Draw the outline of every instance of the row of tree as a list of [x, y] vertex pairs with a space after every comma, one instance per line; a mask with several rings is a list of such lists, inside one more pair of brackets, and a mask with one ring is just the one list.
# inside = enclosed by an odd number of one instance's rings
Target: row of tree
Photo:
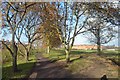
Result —
[[[26, 60], [29, 60], [29, 56], [30, 50], [34, 41], [39, 40], [41, 40], [43, 45], [48, 47], [47, 48], [47, 53], [49, 53], [51, 47], [57, 47], [62, 44], [64, 48], [66, 55], [66, 61], [69, 62], [70, 60], [70, 52], [74, 43], [75, 39], [77, 35], [82, 34], [88, 32], [92, 33], [93, 37], [90, 40], [98, 45], [98, 53], [100, 53], [100, 48], [101, 44], [106, 43], [110, 41], [115, 37], [116, 33], [116, 26], [120, 26], [119, 10], [120, 10], [117, 4], [113, 5], [113, 3], [89, 3], [69, 2], [39, 2], [3, 2], [2, 5], [2, 29], [4, 29], [4, 33], [9, 34], [9, 32], [12, 36], [12, 48], [10, 48], [3, 40], [2, 42], [10, 52], [13, 60], [13, 70], [15, 73], [18, 69], [17, 68], [17, 55], [19, 47], [16, 43], [16, 38], [18, 42], [19, 43], [25, 48], [26, 52]], [[23, 42], [23, 37], [26, 37], [28, 46], [26, 46]]]

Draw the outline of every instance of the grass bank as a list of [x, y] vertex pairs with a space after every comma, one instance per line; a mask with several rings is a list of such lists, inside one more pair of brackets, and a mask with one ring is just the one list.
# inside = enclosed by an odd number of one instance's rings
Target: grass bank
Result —
[[[32, 68], [34, 64], [36, 61], [36, 57], [35, 56], [36, 50], [33, 50], [29, 57], [30, 61], [26, 62], [25, 57], [18, 55], [18, 59], [17, 64], [18, 64], [18, 68], [20, 71], [19, 72], [15, 72], [15, 74], [12, 70], [12, 62], [10, 57], [8, 60], [9, 61], [3, 62], [2, 67], [2, 79], [4, 80], [8, 80], [12, 78], [26, 78], [24, 77], [28, 76], [28, 74]], [[8, 55], [10, 54], [8, 53], [7, 53]]]

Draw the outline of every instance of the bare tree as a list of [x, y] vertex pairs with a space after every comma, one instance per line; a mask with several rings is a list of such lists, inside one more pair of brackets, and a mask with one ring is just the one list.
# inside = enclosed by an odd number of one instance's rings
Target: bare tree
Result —
[[96, 11], [96, 15], [97, 13], [101, 13], [102, 16], [103, 14], [103, 19], [108, 22], [109, 22], [114, 25], [119, 26], [120, 24], [120, 13], [119, 15], [120, 9], [120, 2], [119, 1], [115, 2], [114, 1], [112, 2], [99, 2], [95, 3], [97, 2], [89, 3], [88, 5], [90, 12], [92, 12]]
[[95, 13], [92, 13], [91, 18], [90, 17], [87, 21], [87, 23], [85, 27], [87, 29], [89, 29], [88, 33], [84, 33], [86, 34], [89, 41], [93, 43], [97, 44], [97, 50], [99, 55], [101, 52], [101, 45], [104, 44], [108, 43], [109, 42], [115, 38], [116, 34], [116, 26], [111, 24], [111, 23], [106, 22], [103, 17], [102, 15], [98, 15], [99, 13], [96, 15], [92, 15]]
[[[61, 3], [59, 4], [58, 2], [58, 8], [57, 6], [58, 10], [58, 21], [57, 26], [58, 24], [58, 29], [56, 30], [58, 30], [60, 35], [59, 36], [61, 40], [61, 41], [63, 44], [65, 50], [66, 56], [66, 61], [69, 62], [70, 60], [70, 52], [74, 43], [75, 39], [76, 36], [87, 31], [88, 30], [83, 30], [85, 24], [88, 18], [88, 16], [84, 14], [87, 12], [87, 8], [85, 4], [83, 3], [79, 3], [75, 2], [73, 3], [63, 2], [65, 3]], [[83, 15], [84, 17], [82, 20]]]
[[2, 20], [3, 18], [2, 22], [3, 20], [2, 28], [3, 28], [7, 29], [7, 33], [11, 33], [12, 35], [12, 48], [11, 48], [3, 41], [2, 40], [2, 44], [6, 46], [6, 47], [9, 51], [11, 54], [13, 61], [12, 60], [13, 64], [13, 70], [14, 72], [18, 71], [17, 64], [17, 56], [18, 48], [16, 44], [15, 38], [16, 32], [19, 26], [25, 15], [27, 10], [30, 6], [34, 5], [34, 3], [29, 3], [31, 4], [16, 2], [17, 3], [9, 2], [3, 2], [2, 5]]
[[[18, 35], [16, 35], [16, 37], [20, 43], [21, 44], [22, 44], [25, 49], [26, 53], [26, 60], [28, 61], [29, 60], [29, 56], [30, 50], [32, 47], [33, 42], [36, 40], [40, 40], [42, 38], [39, 29], [38, 31], [39, 27], [39, 26], [42, 21], [40, 18], [39, 14], [37, 13], [39, 12], [33, 12], [32, 11], [28, 12], [25, 16], [24, 19], [21, 23], [19, 28], [21, 28], [17, 30]], [[27, 38], [26, 42], [27, 40], [27, 45], [26, 47], [25, 43], [22, 42], [22, 37], [20, 36], [24, 36]]]

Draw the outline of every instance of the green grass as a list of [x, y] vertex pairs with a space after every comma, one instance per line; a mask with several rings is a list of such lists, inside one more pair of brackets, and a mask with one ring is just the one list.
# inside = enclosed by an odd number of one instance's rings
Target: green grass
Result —
[[112, 51], [104, 50], [102, 54], [102, 56], [103, 56], [114, 61], [115, 63], [120, 64], [119, 57], [120, 57], [119, 53], [120, 54], [117, 50], [114, 51], [110, 50]]
[[0, 54], [2, 55], [2, 59], [3, 63], [6, 62], [8, 62], [12, 60], [11, 55], [7, 49], [3, 49], [1, 53]]
[[111, 54], [115, 55], [119, 54], [119, 51], [115, 50], [116, 51], [112, 50], [103, 50], [103, 53], [106, 54], [113, 55]]
[[[58, 50], [52, 49], [49, 54], [44, 53], [43, 56], [48, 58], [52, 61], [66, 61], [65, 57], [66, 59], [65, 51], [62, 49]], [[89, 56], [89, 52], [91, 54], [96, 52], [96, 50], [72, 50], [70, 53], [70, 60], [73, 62], [80, 59], [78, 58], [81, 56]]]
[[60, 60], [65, 59], [65, 52], [62, 50], [53, 50], [55, 49], [51, 50], [49, 54], [44, 53], [43, 56], [49, 58], [51, 60]]
[[[58, 50], [52, 49], [49, 54], [43, 54], [44, 56], [49, 58], [50, 59], [54, 60], [58, 60], [58, 57], [61, 61], [62, 59], [65, 60], [65, 53], [63, 49]], [[74, 59], [74, 56], [78, 56], [83, 55], [89, 56], [89, 54], [96, 54], [97, 52], [97, 50], [71, 50], [70, 54], [72, 59], [72, 56]], [[118, 51], [108, 51], [104, 50], [103, 52], [102, 50], [102, 55], [106, 57], [107, 58], [115, 58], [113, 59], [118, 60]]]
[[12, 68], [12, 62], [10, 61], [3, 64], [2, 72], [2, 76], [3, 80], [9, 80], [9, 78], [23, 78], [27, 76], [29, 72], [32, 68], [34, 64], [34, 63], [36, 60], [34, 55], [30, 55], [30, 59], [31, 61], [26, 62], [25, 58], [21, 58], [20, 60], [19, 57], [17, 62], [18, 64], [18, 69], [22, 70], [19, 72], [13, 73]]
[[110, 51], [104, 50], [102, 54], [103, 55], [107, 57], [114, 57], [118, 58], [118, 57], [120, 53], [117, 51]]
[[4, 64], [3, 65], [3, 71], [2, 75], [3, 73], [3, 78], [24, 78], [27, 74], [29, 71], [29, 69], [30, 71], [35, 61], [35, 58], [33, 54], [32, 56], [31, 54], [30, 59], [32, 59], [32, 60], [26, 63], [25, 59], [18, 60], [18, 69], [23, 70], [20, 72], [13, 73], [12, 68], [12, 64], [9, 62], [8, 62]]
[[67, 69], [68, 69], [74, 74], [78, 73], [82, 70], [87, 68], [93, 63], [91, 61], [87, 60], [82, 58], [82, 59], [75, 60], [74, 62], [70, 63]]
[[[92, 53], [96, 51], [95, 50], [91, 50], [87, 51], [83, 50], [72, 50], [70, 54], [71, 54], [70, 61], [71, 59], [71, 63], [67, 65], [69, 66], [65, 69], [69, 69], [71, 72], [77, 74], [75, 73], [79, 73], [80, 70], [85, 69], [91, 65], [89, 64], [92, 64], [92, 62], [90, 62], [90, 61], [83, 58], [78, 58], [81, 56], [85, 56], [90, 54], [85, 54], [88, 52]], [[65, 57], [65, 53], [64, 50], [53, 50], [55, 49], [51, 50], [50, 54], [43, 54], [43, 56], [49, 58], [49, 59], [54, 61], [55, 60], [59, 61], [57, 62], [61, 61], [65, 62], [66, 61]]]
[[76, 54], [83, 53], [94, 53], [98, 51], [94, 50], [73, 50], [70, 52], [75, 52]]

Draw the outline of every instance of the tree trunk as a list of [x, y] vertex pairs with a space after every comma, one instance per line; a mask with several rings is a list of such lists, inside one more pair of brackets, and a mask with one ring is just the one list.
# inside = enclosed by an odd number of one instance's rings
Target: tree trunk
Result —
[[13, 43], [13, 54], [14, 52], [13, 57], [13, 71], [16, 72], [18, 71], [17, 64], [17, 53], [18, 49], [15, 43]]
[[28, 48], [26, 48], [26, 61], [29, 61], [30, 50], [31, 48], [31, 43], [29, 41], [28, 46]]
[[50, 52], [50, 46], [47, 46], [47, 54], [51, 53]]
[[100, 29], [98, 29], [97, 32], [97, 50], [99, 56], [101, 52], [101, 48], [100, 35]]
[[29, 52], [30, 51], [26, 50], [26, 61], [29, 61]]
[[18, 48], [15, 42], [15, 33], [13, 33], [12, 36], [12, 44], [13, 54], [12, 58], [13, 56], [13, 71], [16, 72], [18, 71], [17, 64], [17, 54]]
[[65, 51], [66, 55], [66, 62], [69, 63], [70, 61], [70, 52], [67, 48]]
[[17, 56], [15, 56], [17, 55], [13, 56], [13, 72], [17, 72], [18, 71], [17, 64]]
[[16, 44], [15, 43], [15, 33], [12, 33], [12, 45], [11, 43], [12, 48], [10, 48], [6, 45], [8, 44], [5, 44], [3, 40], [2, 44], [6, 46], [7, 50], [8, 49], [12, 56], [12, 62], [13, 72], [17, 72], [18, 71], [17, 64], [17, 56], [18, 48]]
[[101, 53], [101, 49], [100, 44], [97, 44], [97, 51], [99, 55]]

